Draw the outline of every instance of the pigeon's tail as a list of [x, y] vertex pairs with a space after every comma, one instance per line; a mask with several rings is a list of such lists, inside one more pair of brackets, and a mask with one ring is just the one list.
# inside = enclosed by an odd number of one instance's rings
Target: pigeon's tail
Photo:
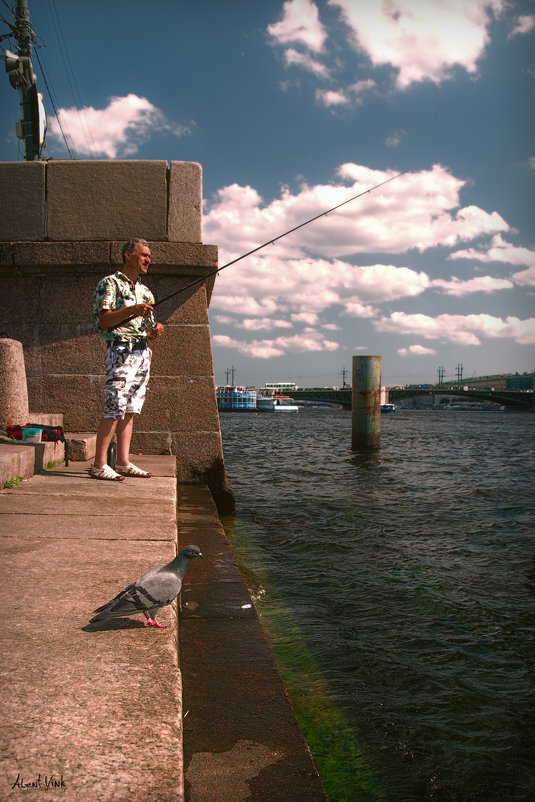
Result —
[[113, 609], [115, 606], [127, 592], [131, 591], [134, 585], [132, 584], [118, 593], [112, 600], [97, 608], [93, 611], [96, 615], [91, 619], [89, 623], [94, 623], [107, 620], [113, 617]]
[[90, 620], [90, 624], [104, 621], [115, 618], [142, 613], [150, 612], [152, 610], [159, 609], [161, 602], [156, 599], [144, 588], [140, 585], [133, 583], [118, 594], [112, 600], [93, 611], [96, 615]]
[[108, 620], [114, 616], [109, 615], [107, 609], [102, 609], [98, 614], [94, 616], [90, 619], [89, 623], [92, 624]]
[[[106, 621], [117, 617], [121, 617], [128, 614], [115, 606], [115, 600], [114, 600], [94, 610], [95, 615], [91, 618], [89, 624]], [[133, 612], [140, 612], [138, 609]]]

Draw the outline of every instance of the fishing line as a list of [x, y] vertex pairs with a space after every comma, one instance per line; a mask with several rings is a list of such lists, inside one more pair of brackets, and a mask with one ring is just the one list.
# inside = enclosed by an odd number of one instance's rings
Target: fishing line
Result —
[[[286, 236], [323, 217], [351, 202], [395, 180], [408, 172], [408, 169], [398, 174], [389, 178], [382, 182], [347, 199], [331, 208], [320, 213], [245, 253], [222, 266], [195, 280], [178, 290], [166, 296], [162, 299], [154, 303], [154, 307], [158, 306], [163, 303], [195, 286], [204, 282], [232, 265], [274, 243]], [[120, 326], [137, 316], [133, 315], [110, 329]]]
[[81, 131], [85, 140], [86, 147], [86, 151], [92, 158], [96, 158], [96, 147], [81, 96], [79, 88], [70, 58], [69, 53], [63, 32], [59, 15], [55, 4], [55, 0], [48, 0], [50, 14], [54, 27], [64, 67], [67, 80], [72, 94], [80, 125]]

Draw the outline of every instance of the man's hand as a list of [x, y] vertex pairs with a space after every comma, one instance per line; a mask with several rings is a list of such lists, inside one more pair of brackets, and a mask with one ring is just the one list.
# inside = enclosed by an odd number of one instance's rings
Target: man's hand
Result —
[[157, 322], [153, 328], [147, 330], [147, 335], [149, 339], [156, 339], [162, 336], [164, 332], [164, 328], [161, 323]]
[[135, 317], [141, 317], [145, 318], [153, 309], [153, 305], [146, 303], [141, 303], [133, 305], [125, 306], [115, 310], [111, 310], [105, 309], [100, 312], [99, 317], [99, 321], [101, 328], [108, 328], [117, 326], [129, 319]]
[[135, 305], [126, 307], [130, 311], [130, 315], [140, 316], [146, 318], [149, 313], [153, 311], [153, 305], [146, 303], [140, 303]]

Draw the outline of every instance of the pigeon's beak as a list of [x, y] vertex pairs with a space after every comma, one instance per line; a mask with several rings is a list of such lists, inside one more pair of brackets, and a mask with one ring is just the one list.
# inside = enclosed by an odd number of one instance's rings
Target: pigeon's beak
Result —
[[204, 559], [204, 557], [200, 551], [199, 554], [197, 556]]

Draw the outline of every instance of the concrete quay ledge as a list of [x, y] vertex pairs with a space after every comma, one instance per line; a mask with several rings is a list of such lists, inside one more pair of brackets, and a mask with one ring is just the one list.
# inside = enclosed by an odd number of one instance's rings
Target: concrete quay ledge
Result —
[[186, 575], [182, 591], [182, 607], [179, 630], [179, 655], [183, 686], [185, 797], [190, 802], [302, 802], [327, 802], [327, 797], [276, 667], [256, 612], [233, 555], [208, 488], [203, 486], [179, 485], [178, 529], [181, 542], [193, 542], [200, 547], [205, 559]]
[[[290, 705], [207, 487], [177, 485], [175, 456], [135, 456], [136, 463], [154, 474], [149, 481], [99, 482], [88, 478], [89, 461], [55, 467], [0, 493], [0, 544], [4, 588], [10, 611], [1, 629], [3, 727], [0, 799], [40, 798], [43, 791], [52, 802], [180, 802], [257, 800], [267, 802], [327, 799]], [[177, 622], [176, 607], [163, 608], [159, 618], [169, 626], [164, 631], [143, 627], [140, 617], [119, 619], [103, 626], [87, 625], [93, 610], [151, 567], [168, 561], [188, 542], [199, 545], [206, 559], [192, 562], [182, 592], [182, 612]]]

